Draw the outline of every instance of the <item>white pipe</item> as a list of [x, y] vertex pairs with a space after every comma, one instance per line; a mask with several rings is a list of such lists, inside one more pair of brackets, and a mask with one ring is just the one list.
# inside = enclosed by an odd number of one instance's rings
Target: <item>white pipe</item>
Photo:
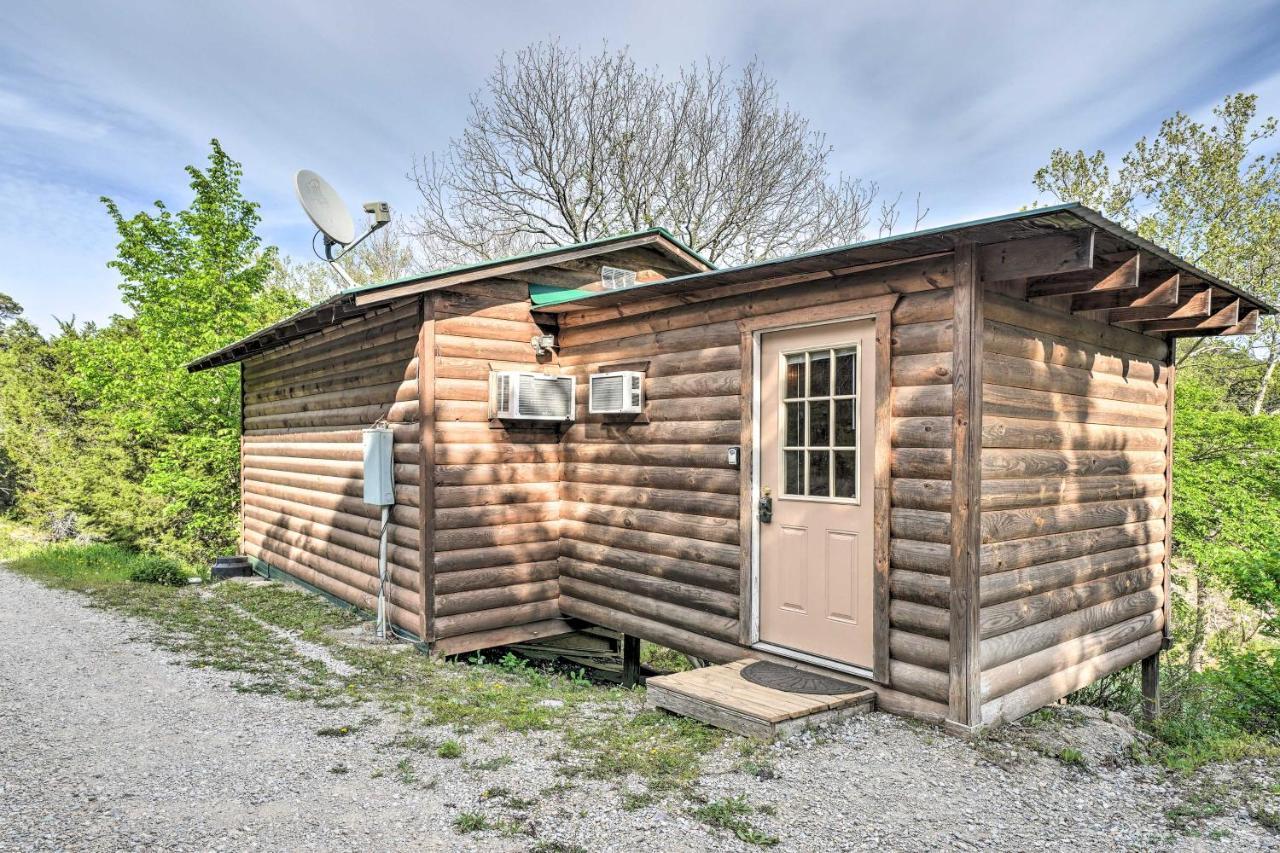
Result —
[[385, 640], [387, 635], [386, 600], [387, 558], [387, 543], [390, 509], [390, 505], [383, 505], [381, 509], [381, 524], [379, 541], [378, 564], [378, 576], [379, 577], [377, 607], [376, 635], [379, 640]]

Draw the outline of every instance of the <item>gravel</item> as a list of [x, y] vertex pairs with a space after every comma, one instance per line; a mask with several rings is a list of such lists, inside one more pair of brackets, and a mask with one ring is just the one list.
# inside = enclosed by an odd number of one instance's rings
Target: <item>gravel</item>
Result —
[[[193, 669], [143, 640], [144, 627], [0, 568], [0, 850], [133, 849], [199, 850], [296, 849], [532, 850], [540, 842], [549, 850], [653, 851], [760, 850], [692, 816], [694, 804], [673, 797], [627, 811], [616, 784], [576, 781], [568, 788], [553, 756], [562, 745], [553, 733], [434, 733], [462, 741], [465, 755], [454, 761], [389, 745], [399, 730], [395, 719], [376, 711], [333, 710], [271, 696], [235, 692], [235, 674]], [[1213, 768], [1189, 780], [1132, 764], [1079, 770], [1040, 755], [1023, 737], [977, 747], [922, 725], [875, 712], [795, 737], [742, 759], [737, 738], [708, 759], [699, 792], [708, 799], [740, 796], [765, 809], [746, 818], [760, 831], [779, 837], [778, 850], [1207, 850], [1280, 849], [1280, 837], [1250, 818], [1242, 801], [1233, 799], [1222, 814], [1196, 821], [1191, 832], [1176, 831], [1165, 819], [1165, 810], [1208, 785], [1238, 791], [1276, 785], [1276, 767], [1255, 763]], [[500, 829], [460, 835], [452, 826], [459, 813], [482, 813]], [[361, 714], [372, 714], [347, 737], [320, 737], [317, 730], [359, 722]], [[621, 786], [638, 793], [641, 783], [627, 779]]]

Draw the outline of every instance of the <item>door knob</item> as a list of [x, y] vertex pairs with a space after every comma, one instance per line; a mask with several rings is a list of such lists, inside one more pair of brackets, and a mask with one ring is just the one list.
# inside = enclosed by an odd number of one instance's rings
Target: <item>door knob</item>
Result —
[[773, 500], [768, 489], [765, 489], [758, 503], [758, 518], [761, 524], [766, 524], [772, 522], [773, 510]]

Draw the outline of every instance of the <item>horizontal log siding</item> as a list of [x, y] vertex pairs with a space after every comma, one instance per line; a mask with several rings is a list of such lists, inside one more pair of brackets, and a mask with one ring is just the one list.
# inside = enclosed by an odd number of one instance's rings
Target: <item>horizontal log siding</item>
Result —
[[396, 625], [420, 636], [423, 630], [419, 602], [418, 451], [417, 362], [413, 355], [418, 331], [417, 300], [408, 300], [367, 314], [244, 362], [244, 439], [242, 445], [242, 551], [364, 610], [376, 611], [380, 509], [363, 503], [362, 429], [386, 417], [395, 430], [396, 498], [388, 534], [389, 618]]
[[[980, 586], [981, 686], [985, 724], [1010, 720], [1146, 655], [1160, 643], [1167, 510], [1164, 493], [1166, 398], [1169, 390], [1164, 341], [1034, 304], [988, 293], [984, 403], [985, 408], [982, 501], [983, 573]], [[913, 516], [897, 519], [931, 543], [946, 531], [939, 511], [940, 495], [913, 483], [903, 487], [917, 509]], [[941, 580], [915, 571], [906, 577], [915, 600], [927, 605], [943, 596]]]
[[542, 332], [531, 318], [526, 284], [493, 281], [434, 293], [435, 386], [434, 631], [439, 650], [454, 654], [551, 633], [560, 625], [558, 569], [559, 501], [563, 467], [557, 426], [492, 428], [487, 417], [489, 373], [493, 370], [559, 371], [554, 359], [539, 364], [529, 340]]
[[[948, 702], [949, 597], [950, 554], [949, 532], [940, 538], [936, 524], [917, 521], [922, 512], [931, 513], [929, 519], [951, 517], [951, 412], [953, 291], [949, 289], [917, 297], [904, 297], [896, 307], [891, 341], [892, 415], [890, 424], [892, 453], [890, 557], [890, 674], [894, 688], [942, 703]], [[922, 549], [932, 549], [921, 559]]]
[[[742, 655], [740, 585], [739, 472], [728, 465], [725, 448], [741, 443], [741, 335], [737, 321], [891, 293], [902, 293], [893, 316], [893, 385], [928, 390], [950, 371], [950, 263], [946, 257], [830, 279], [788, 284], [763, 282], [722, 292], [683, 295], [689, 303], [646, 311], [636, 305], [561, 315], [561, 369], [580, 377], [579, 421], [565, 434], [560, 539], [561, 608], [564, 613], [614, 627], [700, 657], [724, 661]], [[890, 668], [892, 687], [937, 709], [946, 699], [946, 670], [919, 665], [918, 646], [947, 645], [937, 631], [902, 625], [895, 629]], [[612, 365], [632, 365], [646, 372], [646, 422], [585, 414], [586, 377]], [[950, 422], [950, 397], [898, 401], [893, 425], [896, 449], [932, 448], [932, 427], [896, 429], [897, 423], [934, 415]], [[895, 459], [895, 479], [947, 483], [950, 455], [932, 470], [927, 459]], [[933, 571], [946, 575], [945, 559]]]

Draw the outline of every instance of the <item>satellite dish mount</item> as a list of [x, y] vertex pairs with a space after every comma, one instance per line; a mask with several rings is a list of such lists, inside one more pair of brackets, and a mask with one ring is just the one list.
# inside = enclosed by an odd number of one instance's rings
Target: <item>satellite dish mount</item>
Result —
[[[337, 262], [367, 238], [390, 221], [390, 209], [386, 202], [368, 202], [362, 208], [373, 217], [366, 231], [357, 238], [355, 224], [344, 202], [331, 185], [315, 172], [304, 169], [295, 174], [295, 189], [298, 200], [324, 241], [323, 259], [352, 287], [358, 286]], [[334, 247], [341, 247], [335, 255]]]

